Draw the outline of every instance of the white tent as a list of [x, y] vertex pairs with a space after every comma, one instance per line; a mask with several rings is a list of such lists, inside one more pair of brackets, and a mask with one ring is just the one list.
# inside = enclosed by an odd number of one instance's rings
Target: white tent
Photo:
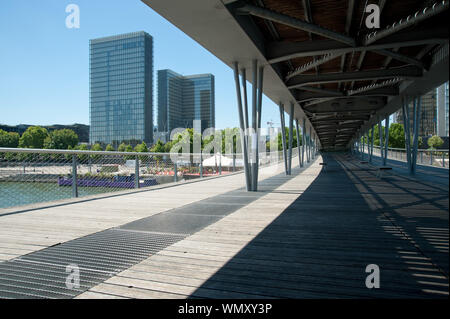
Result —
[[[233, 165], [233, 158], [226, 157], [218, 153], [213, 156], [204, 159], [202, 163], [203, 167], [217, 167], [221, 164], [222, 167], [232, 167]], [[242, 166], [242, 160], [240, 159], [236, 159], [235, 164], [237, 166]]]

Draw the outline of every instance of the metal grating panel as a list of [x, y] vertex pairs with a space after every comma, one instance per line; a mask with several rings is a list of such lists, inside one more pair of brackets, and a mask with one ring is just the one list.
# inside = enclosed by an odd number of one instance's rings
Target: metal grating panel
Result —
[[[147, 258], [157, 252], [184, 238], [185, 235], [124, 231], [116, 229], [109, 229], [25, 255], [10, 261], [0, 263], [0, 298], [72, 298], [122, 271]], [[66, 279], [69, 274], [66, 271], [66, 266], [73, 264], [79, 266], [80, 282], [80, 287], [71, 289], [66, 287]]]
[[[246, 192], [244, 188], [232, 191], [132, 222], [119, 227], [99, 232], [37, 251], [12, 260], [0, 263], [0, 298], [36, 299], [41, 298], [72, 298], [124, 270], [146, 259], [152, 255], [215, 222], [227, 215], [263, 196], [293, 177], [280, 174], [267, 179], [259, 183], [259, 192]], [[66, 288], [66, 267], [72, 264], [78, 265], [80, 272], [80, 287], [72, 289]]]

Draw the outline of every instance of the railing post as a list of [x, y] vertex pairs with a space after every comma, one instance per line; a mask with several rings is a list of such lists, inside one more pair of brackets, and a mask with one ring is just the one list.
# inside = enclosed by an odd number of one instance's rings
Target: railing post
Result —
[[442, 155], [442, 166], [445, 167], [445, 153], [443, 150]]
[[78, 197], [78, 193], [77, 176], [77, 155], [74, 154], [72, 157], [72, 197]]
[[139, 182], [139, 158], [136, 154], [135, 159], [135, 188], [139, 188], [140, 187]]
[[177, 174], [177, 164], [178, 163], [174, 162], [174, 182], [177, 182], [178, 181]]
[[203, 166], [202, 162], [203, 162], [202, 156], [202, 152], [200, 152], [200, 165], [199, 170], [200, 178], [204, 177], [203, 176]]
[[236, 170], [236, 155], [237, 154], [233, 153], [233, 172], [237, 171]]

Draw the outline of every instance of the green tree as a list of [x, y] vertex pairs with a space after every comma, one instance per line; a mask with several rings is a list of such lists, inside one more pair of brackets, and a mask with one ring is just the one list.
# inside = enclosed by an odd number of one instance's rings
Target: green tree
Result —
[[432, 149], [436, 149], [440, 147], [444, 144], [444, 141], [439, 136], [435, 135], [428, 139], [428, 146]]
[[[396, 148], [406, 148], [405, 133], [403, 124], [397, 123], [392, 123], [389, 127], [389, 147]], [[374, 145], [380, 146], [378, 125], [374, 125]], [[421, 149], [423, 145], [423, 140], [420, 136], [418, 139], [418, 145]], [[385, 135], [385, 128], [386, 127], [382, 126], [382, 137], [384, 141]], [[411, 147], [413, 142], [413, 137], [411, 134], [410, 139]], [[370, 141], [371, 131], [369, 131], [369, 139]]]
[[17, 148], [19, 144], [19, 139], [20, 137], [18, 133], [14, 132], [7, 132], [3, 130], [0, 129], [0, 147], [15, 148]]
[[[125, 147], [124, 153], [125, 152], [133, 152], [133, 147], [129, 144], [128, 143]], [[134, 156], [132, 155], [127, 156], [123, 157], [128, 160], [130, 159], [134, 159]]]
[[170, 153], [170, 151], [174, 143], [173, 141], [168, 141], [168, 142], [164, 144], [164, 152], [166, 153]]
[[421, 149], [422, 149], [424, 145], [423, 140], [422, 136], [421, 138], [420, 136], [418, 139], [418, 148]]
[[[91, 151], [103, 151], [103, 150], [102, 146], [98, 143], [95, 143], [95, 144], [91, 146]], [[101, 155], [92, 155], [91, 158], [97, 161], [103, 156]]]
[[103, 149], [99, 143], [95, 143], [97, 144], [92, 145], [91, 150], [92, 151], [103, 151]]
[[127, 143], [126, 145], [123, 141], [118, 147], [118, 151], [121, 152], [125, 152], [127, 148]]
[[23, 148], [34, 148], [41, 149], [43, 148], [45, 139], [49, 136], [48, 131], [44, 128], [37, 126], [30, 126], [22, 135], [19, 140], [19, 146]]
[[[87, 151], [89, 150], [87, 144], [80, 144], [74, 147], [75, 150]], [[90, 156], [86, 154], [82, 154], [84, 155], [78, 155], [78, 159], [82, 162], [86, 162], [88, 161]]]
[[152, 147], [151, 146], [150, 152], [159, 153], [164, 153], [165, 151], [165, 146], [163, 142], [159, 139], [158, 140]]
[[[144, 141], [140, 144], [137, 144], [134, 149], [134, 152], [141, 152], [143, 153], [148, 152], [148, 148], [145, 142]], [[142, 155], [144, 156], [139, 156], [139, 159], [144, 162], [145, 161], [149, 162], [148, 161], [148, 156], [146, 155]]]
[[[375, 125], [373, 129], [374, 131], [374, 145], [379, 146], [380, 146], [380, 138], [378, 125]], [[383, 126], [381, 126], [382, 134], [382, 138], [384, 142], [385, 134], [385, 127]], [[369, 136], [371, 136], [371, 132], [369, 132]]]
[[[190, 145], [190, 152], [193, 153], [193, 149], [194, 133], [196, 137], [197, 138], [201, 138], [201, 137], [200, 133], [194, 132], [194, 129], [190, 128], [188, 128], [183, 131], [175, 135], [173, 140], [170, 142], [173, 142], [169, 145], [172, 146], [178, 143], [186, 143]], [[203, 149], [204, 144], [203, 140], [202, 143], [201, 148]], [[179, 153], [183, 152], [180, 148]]]
[[[232, 153], [237, 153], [237, 147], [239, 142], [240, 145], [240, 129], [236, 127], [234, 128], [227, 128], [222, 131], [222, 153], [229, 153], [230, 149]], [[229, 138], [230, 140], [230, 136], [232, 136], [232, 145], [227, 145], [227, 143], [230, 143]]]
[[78, 136], [73, 130], [69, 129], [62, 129], [58, 130], [54, 130], [48, 135], [44, 141], [44, 148], [49, 149], [67, 149], [75, 147], [78, 143]]
[[111, 151], [109, 152], [115, 151], [114, 147], [110, 144], [108, 144], [105, 149], [105, 151]]
[[[162, 153], [166, 152], [166, 148], [170, 142], [164, 144], [159, 138], [158, 141], [151, 147], [150, 152], [157, 153]], [[159, 165], [159, 163], [162, 158], [161, 156], [155, 156], [154, 159], [156, 160], [158, 167]]]
[[134, 149], [135, 152], [148, 152], [148, 148], [145, 142], [140, 143], [142, 144], [137, 144]]
[[73, 148], [73, 149], [77, 150], [81, 150], [86, 151], [88, 150], [88, 146], [85, 144], [80, 144]]
[[[278, 140], [278, 150], [281, 151], [283, 150], [282, 141], [282, 134], [283, 133], [279, 132], [277, 142]], [[296, 128], [293, 128], [293, 141], [292, 146], [293, 148], [297, 147], [297, 139]], [[289, 128], [287, 127], [285, 127], [286, 143], [286, 147], [288, 150], [289, 144]], [[301, 144], [302, 140], [302, 136], [300, 133], [300, 145], [303, 145]]]
[[133, 152], [133, 147], [131, 145], [127, 145], [125, 149], [125, 152]]
[[390, 125], [389, 130], [389, 147], [396, 148], [405, 148], [405, 134], [403, 125], [398, 123], [394, 123]]

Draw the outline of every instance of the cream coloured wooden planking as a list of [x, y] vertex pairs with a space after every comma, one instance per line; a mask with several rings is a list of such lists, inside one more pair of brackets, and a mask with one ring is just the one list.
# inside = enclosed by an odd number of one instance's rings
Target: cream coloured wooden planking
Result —
[[[62, 205], [21, 212], [14, 214], [14, 209], [0, 209], [0, 242], [9, 245], [15, 244], [22, 245], [33, 245], [27, 250], [18, 249], [14, 250], [0, 244], [0, 259], [5, 260], [11, 259], [36, 250], [84, 236], [113, 227], [116, 227], [135, 220], [146, 217], [236, 189], [244, 187], [243, 173], [214, 178], [209, 178], [199, 181], [188, 183], [181, 183], [177, 185], [145, 191], [127, 192], [119, 196], [113, 196], [102, 198], [106, 195], [98, 195], [99, 199], [89, 200], [80, 199], [72, 200], [65, 200], [54, 203]], [[277, 167], [265, 167], [260, 169], [259, 178], [263, 180], [274, 175], [281, 173], [284, 169], [282, 165], [274, 165]], [[38, 205], [31, 205], [30, 207], [39, 207], [52, 206], [47, 203]], [[1, 251], [3, 246], [8, 252]], [[21, 210], [28, 207], [21, 207], [17, 210]], [[2, 216], [2, 213], [10, 214]]]
[[87, 292], [83, 294], [76, 297], [74, 298], [77, 299], [130, 299], [130, 298], [122, 296], [118, 296], [114, 295], [106, 294], [95, 292]]
[[[284, 211], [314, 180], [321, 168], [318, 164], [320, 160], [319, 156], [316, 161], [298, 175], [275, 189], [276, 194], [269, 193], [257, 199], [249, 204], [226, 216], [219, 221], [159, 252], [149, 258], [109, 279], [105, 283], [92, 288], [88, 291], [100, 291], [104, 293], [123, 293], [121, 296], [137, 298], [158, 298], [158, 296], [146, 294], [139, 290], [139, 294], [133, 293], [133, 289], [140, 289], [172, 294], [180, 298], [184, 298], [195, 292], [201, 294], [204, 288], [200, 288], [204, 282], [224, 266], [266, 227]], [[218, 298], [227, 298], [227, 292], [208, 290], [205, 295], [210, 297], [216, 293]], [[207, 251], [215, 252], [208, 256]], [[117, 286], [122, 287], [122, 292], [118, 290]], [[245, 294], [243, 297], [252, 297]], [[235, 298], [236, 293], [232, 293]]]
[[[100, 293], [112, 295], [128, 298], [151, 299], [161, 298], [166, 299], [175, 299], [182, 298], [188, 296], [185, 296], [157, 291], [150, 290], [127, 286], [103, 283], [98, 285], [91, 289], [91, 292], [95, 292]], [[85, 292], [77, 297], [81, 299], [84, 298], [84, 295], [90, 292]]]

